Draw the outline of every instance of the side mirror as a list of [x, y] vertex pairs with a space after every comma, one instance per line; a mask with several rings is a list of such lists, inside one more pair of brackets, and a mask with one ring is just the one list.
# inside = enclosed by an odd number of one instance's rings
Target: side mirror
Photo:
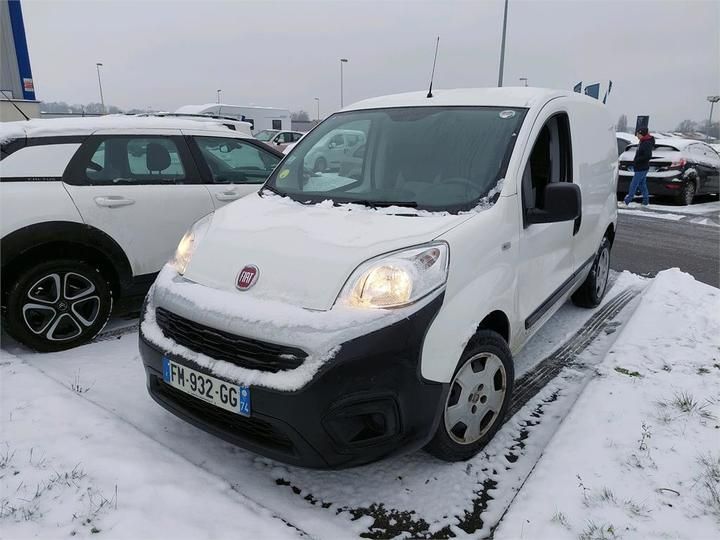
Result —
[[576, 184], [565, 182], [551, 183], [546, 186], [544, 192], [544, 209], [529, 208], [526, 212], [526, 224], [545, 223], [550, 223], [568, 221], [572, 221], [581, 216], [581, 209], [582, 207], [580, 187]]

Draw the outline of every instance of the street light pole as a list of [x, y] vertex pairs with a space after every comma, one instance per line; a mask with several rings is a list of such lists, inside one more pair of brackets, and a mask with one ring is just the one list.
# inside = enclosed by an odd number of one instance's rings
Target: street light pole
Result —
[[96, 63], [96, 67], [97, 71], [99, 88], [101, 102], [103, 113], [105, 113], [106, 112], [101, 81], [100, 68], [104, 65], [101, 63]]
[[708, 126], [706, 134], [706, 140], [709, 140], [710, 136], [710, 131], [712, 127], [712, 117], [714, 104], [720, 101], [720, 96], [708, 96], [707, 99], [711, 104], [710, 113], [708, 122]]
[[315, 97], [314, 99], [317, 103], [317, 120], [319, 123], [320, 119], [320, 101], [319, 97]]
[[348, 59], [344, 58], [341, 58], [340, 61], [340, 107], [342, 110], [344, 103], [344, 98], [343, 77], [343, 64], [348, 62]]
[[222, 91], [223, 90], [220, 89], [216, 90], [217, 94], [217, 104], [220, 104], [220, 96]]
[[524, 82], [524, 86], [527, 87], [528, 85], [528, 79], [526, 77], [522, 77], [518, 79], [522, 82]]
[[500, 55], [500, 60], [498, 80], [498, 87], [503, 87], [503, 79], [504, 61], [505, 53], [506, 31], [507, 24], [508, 2], [510, 0], [505, 0], [504, 9], [504, 13], [502, 35]]

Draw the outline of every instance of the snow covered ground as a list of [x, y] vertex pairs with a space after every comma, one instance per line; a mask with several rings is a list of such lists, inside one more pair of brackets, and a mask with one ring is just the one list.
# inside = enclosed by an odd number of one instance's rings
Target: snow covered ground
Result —
[[[703, 468], [694, 465], [697, 455], [712, 455], [706, 432], [720, 400], [720, 354], [717, 347], [718, 313], [718, 291], [677, 272], [663, 273], [653, 282], [628, 273], [617, 274], [603, 306], [594, 312], [565, 305], [516, 358], [518, 377], [531, 376], [540, 363], [606, 310], [623, 290], [644, 291], [626, 307], [608, 313], [601, 323], [591, 325], [598, 335], [573, 355], [569, 364], [509, 420], [485, 451], [467, 463], [445, 464], [421, 452], [345, 471], [312, 471], [279, 464], [224, 443], [165, 412], [148, 397], [137, 347], [137, 333], [124, 330], [125, 322], [115, 322], [116, 336], [67, 352], [39, 355], [4, 340], [1, 365], [0, 482], [0, 533], [6, 538], [87, 536], [113, 538], [224, 538], [228, 537], [275, 538], [305, 536], [324, 539], [353, 538], [363, 534], [373, 537], [450, 535], [480, 537], [490, 533], [515, 498], [499, 532], [507, 538], [553, 538], [563, 534], [577, 536], [585, 528], [582, 494], [569, 472], [551, 469], [541, 481], [534, 478], [554, 452], [564, 455], [556, 461], [583, 465], [578, 471], [589, 490], [612, 488], [618, 501], [627, 497], [659, 514], [654, 501], [621, 491], [612, 481], [627, 475], [625, 462], [615, 462], [623, 445], [636, 444], [643, 430], [631, 420], [639, 414], [652, 432], [648, 454], [635, 452], [649, 475], [651, 459], [684, 482]], [[692, 539], [719, 528], [699, 499], [695, 506], [678, 506], [671, 531]], [[673, 415], [674, 392], [691, 392], [699, 410], [663, 425], [650, 415], [658, 399], [667, 402], [667, 416]], [[608, 446], [593, 422], [599, 411], [615, 421], [607, 425], [620, 431]], [[568, 422], [588, 428], [582, 439], [558, 443], [568, 429]], [[673, 428], [691, 443], [658, 446]], [[551, 517], [561, 511], [573, 532], [557, 527]], [[670, 393], [656, 382], [664, 376], [678, 386]], [[666, 486], [689, 497], [685, 486], [669, 480]], [[598, 505], [595, 522], [622, 524], [618, 519], [609, 522]], [[538, 527], [532, 535], [521, 524], [528, 518]], [[597, 396], [588, 406], [587, 394], [606, 395], [599, 408]], [[582, 392], [598, 368], [603, 375]], [[635, 377], [614, 371], [615, 366], [644, 376]], [[545, 510], [555, 498], [564, 502], [557, 509]], [[673, 371], [667, 372], [655, 366], [662, 359]], [[520, 489], [544, 452], [544, 456], [524, 488]], [[619, 399], [606, 400], [616, 385]], [[652, 529], [638, 527], [636, 537]], [[697, 374], [703, 365], [710, 373]], [[715, 360], [704, 359], [714, 350]]]
[[598, 376], [589, 384], [549, 445], [497, 530], [495, 539], [536, 538], [674, 538], [705, 539], [720, 538], [720, 292], [676, 270], [661, 272], [642, 297], [641, 303], [598, 369]]
[[702, 225], [720, 226], [720, 201], [710, 201], [697, 203], [687, 206], [675, 206], [659, 204], [650, 204], [646, 207], [642, 207], [639, 203], [635, 202], [631, 203], [630, 207], [625, 207], [622, 203], [618, 203], [618, 212], [620, 213], [641, 215], [645, 217], [668, 220], [689, 222]]

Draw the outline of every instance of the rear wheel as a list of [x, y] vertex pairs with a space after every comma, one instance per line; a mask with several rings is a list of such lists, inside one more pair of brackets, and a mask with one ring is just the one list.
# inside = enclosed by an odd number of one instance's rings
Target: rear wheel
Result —
[[65, 350], [87, 342], [97, 335], [107, 323], [112, 309], [112, 292], [106, 280], [96, 268], [83, 262], [68, 260], [56, 260], [32, 266], [25, 270], [11, 287], [8, 297], [6, 315], [6, 329], [10, 335], [25, 345], [41, 352], [47, 352]]
[[574, 304], [581, 307], [592, 308], [597, 307], [602, 300], [606, 291], [609, 273], [610, 255], [611, 244], [606, 236], [602, 242], [594, 261], [591, 270], [586, 279], [581, 286], [572, 296], [572, 300]]
[[691, 180], [685, 182], [677, 199], [678, 204], [685, 206], [691, 205], [695, 196], [696, 190], [695, 182]]
[[425, 450], [444, 461], [457, 461], [466, 460], [474, 456], [490, 441], [501, 426], [510, 403], [514, 379], [514, 370], [511, 353], [504, 339], [494, 331], [481, 330], [471, 339], [460, 360], [450, 385], [448, 395], [443, 405], [443, 414], [435, 434]]

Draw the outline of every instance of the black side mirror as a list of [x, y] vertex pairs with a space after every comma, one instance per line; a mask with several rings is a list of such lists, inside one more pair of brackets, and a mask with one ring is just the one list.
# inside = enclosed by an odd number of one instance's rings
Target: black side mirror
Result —
[[544, 209], [529, 208], [526, 212], [526, 224], [563, 222], [574, 220], [581, 216], [581, 192], [579, 186], [576, 184], [565, 182], [551, 183], [546, 186], [544, 192]]

